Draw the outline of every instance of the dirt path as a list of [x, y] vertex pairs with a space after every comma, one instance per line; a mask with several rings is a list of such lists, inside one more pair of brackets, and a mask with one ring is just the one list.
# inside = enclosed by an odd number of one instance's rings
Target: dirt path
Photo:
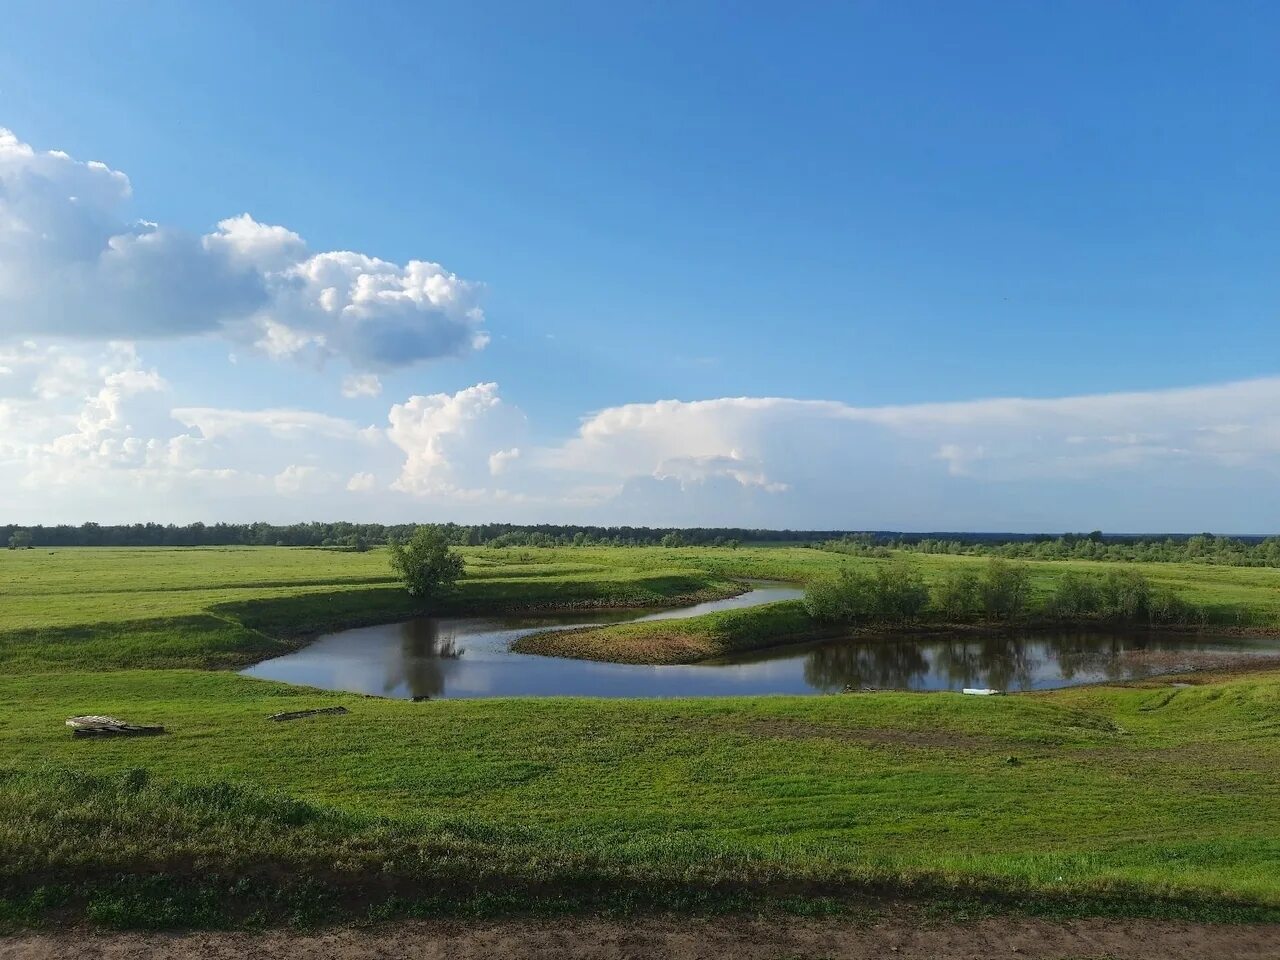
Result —
[[1026, 919], [993, 919], [958, 925], [922, 926], [899, 920], [881, 920], [862, 927], [841, 921], [792, 919], [777, 922], [736, 919], [650, 919], [632, 922], [585, 920], [543, 922], [517, 921], [465, 924], [443, 922], [390, 924], [372, 929], [340, 929], [304, 934], [282, 931], [262, 933], [122, 934], [31, 934], [0, 939], [0, 960], [281, 960], [390, 960], [397, 957], [418, 960], [619, 960], [669, 958], [676, 960], [866, 960], [886, 958], [909, 960], [988, 960], [992, 958], [1110, 958], [1136, 960], [1280, 960], [1280, 925], [1222, 926], [1173, 922], [1092, 920], [1057, 923]]

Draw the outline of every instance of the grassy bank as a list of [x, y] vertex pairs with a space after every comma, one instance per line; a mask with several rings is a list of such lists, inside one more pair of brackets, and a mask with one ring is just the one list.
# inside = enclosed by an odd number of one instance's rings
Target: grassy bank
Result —
[[[873, 890], [911, 896], [926, 892], [1086, 898], [1124, 912], [1196, 907], [1200, 912], [1280, 909], [1280, 834], [1276, 814], [1277, 683], [1253, 676], [1194, 688], [1091, 689], [990, 701], [951, 695], [880, 694], [863, 696], [669, 701], [514, 700], [419, 704], [326, 694], [225, 675], [174, 670], [0, 678], [0, 749], [10, 770], [0, 791], [0, 865], [12, 900], [35, 885], [116, 883], [120, 877], [241, 877], [258, 884], [275, 875], [309, 879], [340, 901], [344, 890], [422, 898], [497, 891], [527, 905], [553, 889], [572, 898], [636, 886], [655, 904], [702, 892], [858, 894]], [[67, 714], [92, 708], [170, 726], [165, 737], [103, 742], [71, 740], [60, 723]], [[274, 725], [268, 713], [333, 703], [347, 704], [351, 714]]]
[[647, 621], [531, 634], [516, 641], [511, 648], [519, 652], [634, 664], [669, 664], [692, 663], [739, 651], [750, 650], [813, 639], [835, 632], [831, 627], [817, 623], [807, 614], [801, 601], [793, 600], [740, 609], [732, 609], [690, 618]]
[[[1196, 687], [1173, 688], [1167, 680], [991, 699], [911, 694], [628, 701], [549, 699], [409, 702], [333, 694], [210, 671], [288, 649], [308, 630], [398, 617], [411, 606], [384, 576], [385, 555], [266, 548], [237, 550], [0, 552], [0, 922], [80, 919], [129, 926], [235, 923], [425, 912], [746, 907], [768, 900], [807, 910], [884, 894], [926, 899], [967, 897], [1069, 913], [1186, 915], [1226, 920], [1280, 916], [1280, 678], [1274, 673], [1198, 678]], [[807, 578], [854, 559], [802, 550], [620, 550], [468, 551], [468, 570], [450, 609], [676, 602], [732, 590], [734, 576]], [[627, 625], [639, 655], [713, 655], [802, 627], [802, 611], [794, 602], [721, 614], [678, 634], [690, 621]], [[1275, 570], [1205, 568], [1184, 587], [1201, 601], [1244, 606], [1256, 622], [1274, 622], [1280, 579]], [[169, 728], [161, 738], [74, 741], [62, 721], [77, 713], [109, 713]], [[268, 713], [338, 704], [351, 713], [271, 724]], [[1046, 592], [1068, 564], [1034, 566], [1035, 590]], [[928, 577], [968, 558], [929, 558]], [[1166, 563], [1150, 577], [1189, 575]]]

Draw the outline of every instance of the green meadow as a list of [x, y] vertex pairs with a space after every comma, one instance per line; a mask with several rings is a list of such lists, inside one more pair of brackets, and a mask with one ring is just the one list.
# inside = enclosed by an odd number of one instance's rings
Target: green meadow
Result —
[[[401, 915], [586, 910], [857, 909], [888, 899], [1041, 913], [1176, 916], [1229, 920], [1280, 919], [1280, 674], [1265, 670], [1146, 681], [994, 698], [902, 693], [671, 700], [505, 699], [413, 703], [318, 691], [242, 677], [230, 669], [290, 650], [327, 627], [394, 621], [420, 611], [390, 577], [385, 553], [258, 547], [0, 551], [0, 923], [19, 925], [82, 920], [118, 926], [232, 925]], [[851, 565], [884, 562], [797, 547], [466, 549], [467, 575], [431, 612], [462, 613], [684, 603], [734, 593], [743, 577], [805, 581]], [[1218, 619], [1264, 631], [1280, 625], [1280, 570], [1187, 564], [1134, 564], [1152, 581], [1216, 612]], [[166, 725], [164, 737], [73, 740], [63, 720], [89, 712]], [[759, 608], [745, 634], [757, 645], [800, 626], [796, 604]], [[1107, 570], [1107, 563], [1032, 563], [1033, 594], [1043, 600], [1064, 570]], [[272, 724], [272, 712], [340, 704], [350, 713]], [[980, 558], [917, 556], [927, 579]], [[687, 634], [714, 645], [726, 628], [688, 620]]]

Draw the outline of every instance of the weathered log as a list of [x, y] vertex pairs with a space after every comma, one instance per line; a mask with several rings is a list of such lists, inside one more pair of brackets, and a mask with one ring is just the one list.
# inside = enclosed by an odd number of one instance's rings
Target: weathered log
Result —
[[337, 714], [346, 714], [350, 711], [343, 706], [330, 707], [278, 713], [269, 716], [268, 719], [274, 721], [287, 721], [316, 715]]
[[107, 716], [90, 715], [69, 718], [65, 724], [72, 728], [73, 737], [147, 736], [166, 733], [164, 726], [154, 725], [138, 725]]

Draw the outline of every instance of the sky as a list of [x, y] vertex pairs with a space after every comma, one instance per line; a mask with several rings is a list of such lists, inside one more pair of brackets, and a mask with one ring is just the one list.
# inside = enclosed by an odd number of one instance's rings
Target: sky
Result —
[[52, 0], [5, 7], [0, 58], [0, 522], [487, 521], [862, 529], [1273, 533], [1280, 513], [1280, 63], [1274, 54], [1280, 7], [1263, 3], [854, 2], [845, 4], [104, 2]]

